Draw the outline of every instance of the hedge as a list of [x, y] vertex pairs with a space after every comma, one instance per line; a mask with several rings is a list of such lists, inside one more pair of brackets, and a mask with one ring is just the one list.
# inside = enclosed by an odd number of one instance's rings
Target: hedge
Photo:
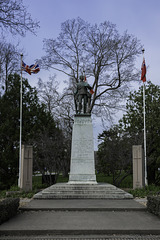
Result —
[[20, 199], [18, 198], [10, 198], [6, 199], [1, 202], [0, 203], [0, 224], [1, 224], [17, 214], [18, 206], [19, 208], [19, 203]]
[[147, 201], [148, 199], [147, 203], [147, 207], [148, 211], [160, 217], [160, 196], [147, 196]]

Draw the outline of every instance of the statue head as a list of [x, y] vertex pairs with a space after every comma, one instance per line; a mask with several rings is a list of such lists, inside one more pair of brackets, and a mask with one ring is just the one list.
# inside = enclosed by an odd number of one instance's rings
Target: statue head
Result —
[[82, 75], [80, 75], [80, 81], [83, 81], [84, 80], [84, 76]]

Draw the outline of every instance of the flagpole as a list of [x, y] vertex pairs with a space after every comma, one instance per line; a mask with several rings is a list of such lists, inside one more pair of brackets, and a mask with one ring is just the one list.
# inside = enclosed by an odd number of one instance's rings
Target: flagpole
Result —
[[21, 76], [20, 91], [20, 128], [19, 143], [19, 173], [18, 186], [21, 187], [21, 165], [22, 153], [21, 148], [22, 150], [22, 62], [23, 54], [21, 54]]
[[[147, 175], [147, 165], [146, 150], [146, 120], [145, 105], [145, 83], [143, 80], [143, 107], [144, 123], [144, 174], [145, 182], [145, 186], [148, 186]], [[145, 52], [144, 48], [142, 51], [143, 55], [143, 62], [144, 60], [144, 50]]]

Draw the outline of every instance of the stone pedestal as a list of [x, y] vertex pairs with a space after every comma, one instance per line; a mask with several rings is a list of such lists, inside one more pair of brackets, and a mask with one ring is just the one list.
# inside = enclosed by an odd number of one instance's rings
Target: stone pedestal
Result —
[[29, 145], [22, 145], [22, 152], [21, 167], [21, 171], [20, 188], [26, 191], [32, 190], [32, 179], [33, 163], [33, 147]]
[[133, 145], [132, 147], [133, 163], [133, 189], [137, 188], [141, 188], [144, 187], [144, 164], [142, 150], [142, 145]]
[[71, 162], [69, 180], [68, 184], [97, 184], [96, 179], [95, 170], [94, 151], [93, 130], [91, 116], [89, 115], [75, 115], [73, 128], [72, 137], [72, 145], [71, 158]]

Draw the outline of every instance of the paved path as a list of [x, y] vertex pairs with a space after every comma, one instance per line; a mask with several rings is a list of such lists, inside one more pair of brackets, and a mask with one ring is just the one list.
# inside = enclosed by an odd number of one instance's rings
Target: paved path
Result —
[[[134, 200], [95, 200], [91, 199], [85, 200], [78, 200], [74, 199], [72, 200], [34, 200], [26, 204], [22, 209], [26, 211], [21, 211], [18, 215], [6, 222], [0, 225], [0, 239], [45, 239], [43, 240], [52, 239], [116, 239], [114, 240], [123, 239], [160, 239], [160, 218], [146, 211], [146, 207]], [[8, 237], [3, 237], [3, 235], [8, 235]]]
[[159, 240], [160, 238], [160, 236], [156, 235], [144, 235], [146, 236], [138, 235], [117, 235], [113, 234], [115, 235], [107, 235], [95, 236], [97, 235], [91, 236], [92, 235], [86, 236], [70, 236], [72, 235], [64, 236], [20, 236], [20, 237], [18, 236], [0, 237], [1, 240]]
[[11, 235], [16, 234], [45, 234], [125, 234], [160, 234], [160, 219], [152, 214], [145, 212], [136, 212], [124, 211], [108, 212], [96, 211], [92, 212], [78, 211], [42, 211], [30, 211], [18, 215], [0, 226], [0, 232]]
[[147, 210], [145, 206], [140, 204], [136, 201], [130, 199], [128, 200], [120, 200], [90, 199], [74, 199], [56, 200], [58, 199], [50, 200], [45, 200], [41, 199], [39, 200], [33, 200], [28, 203], [21, 208], [23, 210], [35, 210], [33, 211], [40, 210], [52, 210], [57, 211], [61, 210], [68, 211], [83, 211], [81, 210], [90, 211], [114, 211], [119, 210], [117, 211], [124, 210], [142, 211]]

